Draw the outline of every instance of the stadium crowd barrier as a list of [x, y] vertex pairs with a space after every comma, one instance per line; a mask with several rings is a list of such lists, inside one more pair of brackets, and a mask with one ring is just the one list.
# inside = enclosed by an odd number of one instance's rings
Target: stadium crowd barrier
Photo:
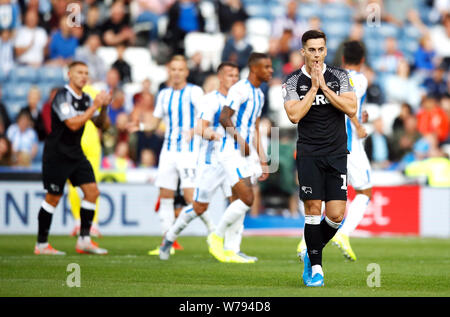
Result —
[[[432, 188], [416, 185], [399, 185], [395, 186], [374, 186], [373, 197], [361, 223], [354, 233], [359, 236], [404, 236], [402, 235], [450, 238], [450, 188]], [[99, 225], [103, 235], [161, 235], [160, 221], [154, 207], [158, 197], [158, 189], [151, 184], [100, 183], [100, 200]], [[45, 194], [40, 181], [0, 181], [0, 234], [35, 234], [37, 229], [37, 214]], [[258, 223], [255, 218], [247, 217], [245, 235], [257, 234], [302, 235], [303, 220], [291, 220], [292, 226], [287, 225], [277, 226], [277, 222]], [[74, 225], [67, 196], [65, 194], [55, 212], [51, 230], [52, 234], [69, 234]], [[220, 190], [214, 196], [209, 210], [212, 220], [217, 223], [227, 204]], [[187, 235], [206, 235], [206, 228], [197, 218], [182, 234]], [[349, 188], [349, 200], [354, 198], [355, 192]]]

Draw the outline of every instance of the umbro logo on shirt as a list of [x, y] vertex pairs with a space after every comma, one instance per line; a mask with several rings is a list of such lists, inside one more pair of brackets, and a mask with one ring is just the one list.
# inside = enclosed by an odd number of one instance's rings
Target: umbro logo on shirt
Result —
[[309, 87], [305, 85], [303, 85], [298, 88], [302, 91], [308, 91], [309, 89]]

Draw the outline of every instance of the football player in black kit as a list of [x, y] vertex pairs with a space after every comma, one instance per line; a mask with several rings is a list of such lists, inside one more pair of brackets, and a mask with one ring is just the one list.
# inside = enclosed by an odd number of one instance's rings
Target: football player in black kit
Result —
[[[300, 197], [303, 201], [305, 206], [305, 220], [304, 235], [307, 247], [307, 251], [304, 257], [304, 264], [303, 281], [306, 286], [324, 286], [324, 276], [322, 268], [322, 249], [336, 233], [343, 219], [346, 207], [347, 193], [347, 137], [345, 125], [345, 115], [351, 117], [355, 115], [357, 107], [357, 99], [346, 71], [342, 69], [327, 65], [323, 62], [327, 54], [326, 41], [326, 35], [318, 30], [311, 30], [304, 33], [302, 37], [302, 47], [301, 52], [305, 60], [305, 65], [299, 70], [290, 74], [283, 85], [284, 107], [291, 122], [298, 123], [297, 163], [300, 192]], [[322, 201], [325, 201], [325, 217], [321, 221], [321, 211]]]
[[53, 213], [63, 194], [65, 184], [68, 178], [74, 186], [79, 186], [84, 193], [84, 197], [81, 203], [80, 216], [81, 220], [80, 235], [76, 244], [77, 253], [106, 254], [106, 250], [98, 247], [90, 238], [89, 234], [94, 214], [96, 200], [100, 194], [95, 179], [92, 167], [83, 152], [80, 144], [85, 124], [90, 118], [98, 126], [102, 126], [107, 116], [106, 108], [111, 101], [111, 96], [104, 91], [100, 92], [93, 101], [82, 90], [89, 78], [89, 73], [87, 64], [77, 61], [70, 63], [68, 72], [69, 82], [65, 87], [59, 90], [53, 100], [51, 109], [52, 130], [45, 142], [42, 173], [44, 186], [47, 192], [38, 214], [38, 234], [34, 254], [62, 255], [66, 253], [54, 249], [47, 241]]

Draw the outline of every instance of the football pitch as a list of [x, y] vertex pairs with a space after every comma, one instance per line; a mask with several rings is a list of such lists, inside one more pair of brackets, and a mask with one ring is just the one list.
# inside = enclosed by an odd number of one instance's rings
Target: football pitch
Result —
[[[0, 235], [0, 297], [81, 296], [210, 297], [260, 297], [375, 296], [450, 296], [450, 239], [400, 238], [352, 238], [352, 246], [359, 259], [355, 262], [347, 261], [336, 247], [329, 245], [324, 249], [325, 288], [306, 288], [301, 281], [302, 266], [296, 256], [296, 247], [299, 239], [290, 237], [243, 237], [242, 249], [245, 253], [258, 257], [259, 261], [254, 264], [219, 263], [208, 253], [205, 237], [181, 237], [179, 241], [185, 249], [170, 257], [170, 261], [162, 261], [157, 257], [146, 254], [160, 242], [160, 237], [129, 236], [125, 237], [108, 236], [96, 240], [101, 246], [110, 250], [107, 256], [79, 255], [74, 251], [75, 238], [64, 236], [50, 236], [50, 242], [55, 247], [66, 252], [67, 256], [34, 256], [33, 251], [36, 236]], [[80, 287], [69, 287], [73, 279], [71, 263], [78, 264]]]

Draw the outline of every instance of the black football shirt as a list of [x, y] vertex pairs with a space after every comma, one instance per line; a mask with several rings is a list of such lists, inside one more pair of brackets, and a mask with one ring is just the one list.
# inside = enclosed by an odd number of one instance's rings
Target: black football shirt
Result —
[[81, 147], [81, 139], [84, 129], [84, 124], [80, 129], [73, 131], [67, 127], [64, 121], [71, 118], [82, 114], [91, 106], [92, 100], [89, 95], [82, 93], [82, 96], [78, 95], [67, 85], [58, 91], [53, 100], [51, 110], [51, 122], [52, 130], [45, 142], [45, 146], [43, 155], [43, 159], [55, 158], [59, 158], [71, 160], [76, 160], [83, 159], [85, 156]]
[[[347, 136], [345, 124], [345, 113], [334, 107], [319, 88], [314, 101], [309, 111], [298, 123], [298, 130], [297, 151], [299, 156], [315, 156], [344, 154], [348, 153], [347, 146]], [[285, 102], [291, 100], [302, 100], [311, 88], [311, 76], [307, 73], [305, 65], [302, 68], [290, 74], [285, 81], [283, 85], [283, 95]], [[342, 69], [324, 64], [323, 71], [323, 75], [327, 86], [337, 94], [353, 91], [347, 72]]]

